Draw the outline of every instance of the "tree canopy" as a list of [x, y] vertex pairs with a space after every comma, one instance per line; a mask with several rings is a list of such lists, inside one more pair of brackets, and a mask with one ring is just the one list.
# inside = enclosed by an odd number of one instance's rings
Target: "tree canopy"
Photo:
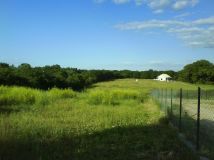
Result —
[[32, 67], [30, 64], [24, 63], [16, 67], [12, 65], [5, 63], [0, 63], [0, 85], [12, 85], [25, 86], [42, 89], [48, 89], [53, 87], [64, 88], [71, 88], [75, 90], [80, 90], [91, 85], [92, 84], [98, 82], [111, 80], [125, 78], [136, 78], [153, 79], [163, 72], [169, 74], [176, 79], [177, 73], [173, 71], [156, 71], [152, 70], [144, 71], [140, 71], [120, 70], [122, 71], [114, 70], [82, 70], [74, 68], [63, 68], [59, 65], [46, 66], [42, 67]]
[[186, 65], [179, 73], [179, 77], [178, 79], [182, 81], [193, 83], [214, 83], [214, 64], [206, 60], [200, 60], [190, 64]]
[[46, 90], [54, 87], [63, 88], [71, 88], [75, 90], [80, 90], [85, 88], [89, 86], [94, 83], [99, 82], [125, 78], [134, 78], [153, 79], [162, 73], [169, 74], [174, 80], [178, 80], [186, 82], [195, 83], [205, 83], [214, 84], [214, 64], [206, 60], [200, 60], [190, 64], [186, 65], [181, 71], [177, 72], [169, 70], [170, 71], [160, 71], [150, 70], [146, 71], [114, 70], [82, 70], [75, 68], [63, 68], [59, 65], [46, 66], [42, 67], [32, 67], [30, 64], [24, 63], [16, 67], [14, 65], [10, 65], [6, 63], [0, 63], [0, 85], [11, 85], [26, 86], [34, 88], [44, 89]]

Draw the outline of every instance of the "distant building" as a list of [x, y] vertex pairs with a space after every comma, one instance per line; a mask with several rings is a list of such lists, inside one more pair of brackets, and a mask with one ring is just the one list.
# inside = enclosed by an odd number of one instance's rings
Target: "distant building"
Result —
[[167, 74], [162, 74], [158, 76], [156, 80], [155, 78], [155, 80], [163, 81], [166, 81], [167, 82], [172, 80], [172, 77]]

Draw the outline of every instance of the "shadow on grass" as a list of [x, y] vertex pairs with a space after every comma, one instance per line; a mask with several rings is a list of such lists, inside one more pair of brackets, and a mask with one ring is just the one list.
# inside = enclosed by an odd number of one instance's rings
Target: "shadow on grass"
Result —
[[19, 112], [20, 110], [12, 108], [13, 107], [7, 106], [0, 106], [0, 114], [8, 114], [16, 112]]
[[[199, 153], [202, 155], [211, 159], [214, 159], [214, 138], [213, 140], [214, 134], [214, 120], [202, 119], [201, 118], [200, 122], [199, 143], [200, 147]], [[196, 145], [197, 137], [196, 139], [197, 133], [197, 123], [196, 116], [198, 115], [190, 116], [186, 113], [188, 112], [182, 112], [181, 123], [181, 132], [184, 133], [185, 136], [187, 140], [191, 142], [195, 147]], [[170, 120], [172, 122], [174, 126], [179, 127], [179, 111], [173, 110], [173, 113], [175, 114], [171, 114], [169, 110], [169, 114]]]
[[7, 160], [12, 159], [21, 160], [29, 159], [34, 160], [43, 159], [47, 160], [48, 159], [52, 160], [59, 159], [65, 160], [69, 159], [74, 160], [133, 160], [137, 159], [154, 160], [193, 160], [197, 159], [177, 138], [176, 131], [170, 128], [164, 120], [159, 124], [155, 125], [139, 126], [115, 127], [98, 132], [83, 135], [79, 136], [73, 136], [65, 133], [60, 136], [60, 138], [45, 138], [41, 135], [33, 136], [27, 136], [27, 134], [25, 138], [18, 138], [18, 136], [14, 138], [2, 140], [0, 142], [0, 150], [1, 160]]
[[202, 154], [207, 156], [211, 158], [212, 159], [214, 159], [214, 137], [213, 139], [214, 135], [214, 119], [213, 121], [204, 119], [203, 118], [200, 122], [201, 126], [200, 133], [200, 138], [201, 152]]

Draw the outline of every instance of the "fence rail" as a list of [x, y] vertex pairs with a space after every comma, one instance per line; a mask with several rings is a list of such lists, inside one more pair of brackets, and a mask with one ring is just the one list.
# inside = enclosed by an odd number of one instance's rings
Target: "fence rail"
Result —
[[152, 95], [157, 101], [160, 104], [161, 108], [169, 118], [172, 124], [178, 128], [180, 132], [184, 134], [187, 140], [191, 141], [194, 145], [197, 151], [201, 154], [210, 158], [210, 159], [214, 159], [214, 90], [204, 90], [200, 88], [197, 90], [186, 90], [181, 88], [180, 90], [166, 89], [161, 89], [153, 90]]

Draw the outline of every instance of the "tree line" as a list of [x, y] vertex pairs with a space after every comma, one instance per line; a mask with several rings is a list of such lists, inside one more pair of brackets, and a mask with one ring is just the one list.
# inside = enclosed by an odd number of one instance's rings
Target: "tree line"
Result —
[[120, 70], [122, 71], [114, 70], [83, 70], [75, 68], [64, 68], [59, 65], [46, 66], [42, 67], [32, 67], [30, 64], [24, 63], [18, 66], [10, 65], [6, 63], [0, 63], [0, 85], [9, 85], [25, 86], [42, 89], [46, 90], [54, 87], [61, 88], [71, 88], [75, 90], [81, 90], [89, 86], [94, 83], [99, 82], [112, 80], [117, 79], [130, 78], [134, 78], [153, 79], [163, 72], [168, 74], [175, 78], [177, 77], [176, 72], [172, 71], [156, 71], [152, 70], [144, 71], [140, 71]]
[[174, 80], [178, 80], [186, 82], [195, 83], [205, 83], [214, 84], [214, 64], [206, 60], [199, 60], [199, 61], [186, 65], [181, 71], [177, 72], [171, 70], [167, 71], [162, 71], [150, 70], [146, 71], [114, 70], [83, 70], [75, 68], [69, 68], [71, 67], [64, 68], [59, 65], [55, 65], [40, 67], [32, 67], [30, 64], [24, 63], [18, 66], [10, 65], [6, 63], [0, 63], [0, 85], [9, 85], [26, 86], [34, 88], [42, 89], [46, 90], [54, 87], [61, 88], [71, 88], [75, 90], [81, 90], [97, 82], [107, 81], [117, 79], [130, 78], [155, 79], [159, 75], [163, 73], [169, 74]]

